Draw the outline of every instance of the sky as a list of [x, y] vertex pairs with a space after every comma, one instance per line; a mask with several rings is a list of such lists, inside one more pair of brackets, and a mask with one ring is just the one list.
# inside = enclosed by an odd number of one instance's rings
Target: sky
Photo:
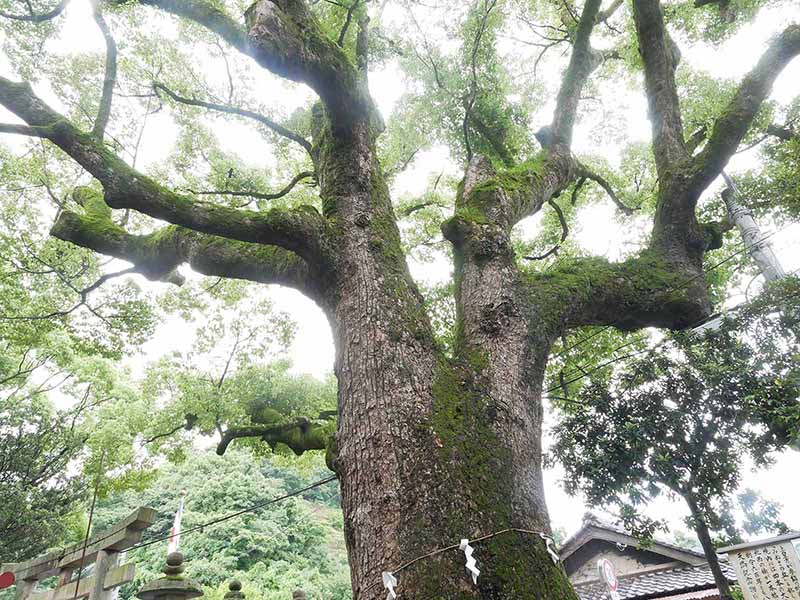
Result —
[[[298, 324], [297, 332], [288, 352], [296, 373], [310, 373], [321, 378], [332, 370], [334, 351], [330, 328], [323, 314], [312, 301], [290, 289], [270, 285], [268, 293], [278, 310], [287, 312]], [[770, 36], [789, 20], [800, 18], [800, 9], [791, 8], [781, 11], [764, 11], [758, 20], [720, 47], [697, 45], [682, 55], [693, 64], [722, 76], [738, 79], [755, 64]], [[748, 473], [743, 486], [756, 488], [783, 504], [783, 518], [791, 527], [800, 528], [800, 505], [796, 480], [800, 467], [800, 452], [787, 452], [779, 457], [772, 468]], [[586, 249], [613, 259], [624, 250], [625, 244], [641, 234], [617, 223], [611, 203], [592, 206], [582, 213], [575, 236]], [[89, 15], [89, 0], [75, 0], [66, 11], [61, 37], [50, 49], [62, 53], [103, 51], [103, 41]], [[419, 154], [408, 170], [397, 177], [392, 191], [394, 197], [423, 193], [431, 175], [454, 168], [446, 149], [435, 147]], [[558, 484], [561, 474], [558, 469], [545, 472], [547, 495], [553, 526], [571, 533], [577, 530], [587, 509], [581, 499], [567, 496]], [[209, 120], [223, 147], [244, 157], [261, 156], [264, 163], [269, 164], [271, 153], [264, 146], [263, 138], [246, 125], [219, 120]], [[145, 344], [142, 354], [128, 360], [134, 372], [161, 355], [191, 343], [192, 331], [177, 317], [162, 325], [152, 340]], [[143, 137], [139, 168], [145, 169], [168, 156], [178, 133], [167, 113], [154, 116]], [[405, 81], [397, 66], [391, 63], [370, 75], [370, 88], [382, 113], [388, 118], [403, 93]], [[644, 94], [626, 93], [613, 99], [625, 107], [624, 120], [631, 137], [645, 142], [651, 137]], [[774, 247], [787, 272], [800, 268], [800, 227], [795, 226], [778, 232], [772, 239]], [[800, 93], [800, 60], [796, 60], [784, 72], [775, 85], [773, 98], [784, 103]], [[433, 283], [450, 277], [451, 265], [442, 259], [433, 263], [410, 263], [412, 274], [419, 282]], [[648, 513], [652, 516], [665, 517], [675, 526], [688, 511], [679, 503], [664, 498], [652, 503]], [[269, 93], [272, 99], [289, 107], [304, 103], [311, 93], [302, 87], [292, 87], [289, 95]], [[590, 128], [579, 125], [575, 135], [575, 152], [598, 149]], [[732, 174], [751, 165], [757, 156], [754, 150], [735, 156], [727, 171]], [[38, 85], [34, 89], [56, 106], [60, 103], [47, 86]], [[539, 217], [533, 217], [520, 226], [524, 235], [536, 232]], [[0, 74], [13, 78], [7, 59], [0, 51]], [[22, 143], [19, 138], [0, 135], [0, 141], [14, 147]], [[137, 277], [140, 286], [155, 293], [159, 285]], [[540, 108], [546, 123], [553, 108], [551, 99]], [[218, 63], [209, 63], [209, 77], [221, 77]], [[16, 120], [0, 108], [0, 121], [12, 122]], [[717, 193], [721, 187], [718, 181], [707, 193]], [[274, 85], [274, 80], [264, 79], [262, 86]], [[740, 302], [742, 297], [731, 297], [730, 303]]]

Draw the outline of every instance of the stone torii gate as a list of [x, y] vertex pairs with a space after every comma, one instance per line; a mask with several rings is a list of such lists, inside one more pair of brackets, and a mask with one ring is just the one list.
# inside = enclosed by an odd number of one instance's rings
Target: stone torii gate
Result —
[[[156, 510], [142, 506], [126, 518], [104, 531], [96, 534], [84, 542], [56, 551], [51, 552], [25, 562], [5, 564], [0, 567], [0, 572], [11, 572], [16, 586], [16, 600], [112, 600], [114, 588], [133, 581], [136, 567], [132, 564], [119, 564], [119, 553], [139, 542], [145, 529], [153, 523], [156, 517]], [[58, 579], [57, 587], [49, 590], [37, 590], [37, 583], [57, 575]], [[78, 570], [94, 564], [92, 573], [77, 580]]]

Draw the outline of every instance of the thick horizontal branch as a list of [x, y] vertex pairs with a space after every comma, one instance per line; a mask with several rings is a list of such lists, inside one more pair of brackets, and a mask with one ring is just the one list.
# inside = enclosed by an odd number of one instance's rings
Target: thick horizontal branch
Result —
[[162, 92], [175, 101], [184, 104], [214, 110], [219, 112], [241, 116], [254, 120], [262, 124], [275, 133], [292, 141], [299, 145], [314, 159], [314, 153], [311, 142], [294, 132], [265, 116], [253, 111], [232, 106], [213, 103], [185, 97], [174, 92], [162, 84], [154, 81], [153, 87], [157, 93]]
[[32, 126], [48, 130], [42, 135], [59, 147], [97, 179], [104, 188], [106, 204], [113, 208], [135, 210], [151, 217], [204, 233], [247, 242], [275, 245], [295, 252], [310, 262], [319, 265], [327, 263], [328, 258], [323, 239], [327, 226], [323, 217], [312, 207], [302, 207], [295, 209], [274, 209], [263, 212], [236, 209], [198, 201], [193, 198], [173, 192], [133, 169], [91, 135], [82, 132], [38, 98], [27, 83], [15, 83], [0, 77], [0, 103]]
[[196, 271], [205, 275], [241, 279], [271, 284], [280, 284], [297, 289], [312, 298], [320, 300], [321, 294], [321, 278], [303, 259], [285, 249], [236, 241], [201, 233], [176, 226], [168, 226], [148, 235], [132, 235], [113, 223], [108, 216], [91, 211], [84, 214], [63, 210], [50, 232], [54, 237], [132, 263], [138, 272], [152, 280], [167, 281], [180, 284], [183, 280], [174, 272], [182, 263], [187, 263]]
[[684, 264], [670, 263], [651, 250], [618, 264], [599, 257], [575, 258], [545, 272], [531, 274], [528, 279], [529, 291], [534, 304], [541, 312], [560, 317], [554, 326], [556, 335], [567, 329], [591, 325], [605, 325], [628, 331], [650, 326], [674, 329], [684, 329], [704, 319], [711, 311], [703, 272], [696, 272]]
[[223, 455], [233, 440], [243, 438], [257, 438], [269, 444], [272, 449], [278, 444], [283, 444], [287, 446], [298, 456], [309, 450], [327, 450], [333, 435], [333, 429], [331, 425], [336, 419], [331, 417], [324, 419], [310, 420], [304, 417], [288, 419], [287, 421], [273, 424], [238, 427], [233, 427], [224, 432], [216, 450], [217, 454]]
[[720, 173], [734, 153], [750, 127], [754, 118], [762, 104], [769, 96], [775, 79], [791, 60], [800, 54], [800, 25], [794, 24], [786, 28], [771, 44], [757, 64], [743, 80], [733, 98], [720, 116], [715, 122], [705, 147], [692, 160], [690, 186], [697, 192], [704, 190]]
[[633, 4], [635, 21], [640, 53], [644, 64], [646, 90], [653, 136], [653, 147], [657, 169], [660, 176], [664, 177], [670, 169], [686, 159], [688, 155], [684, 142], [680, 108], [674, 74], [677, 63], [677, 48], [670, 39], [665, 27], [660, 0], [634, 0]]

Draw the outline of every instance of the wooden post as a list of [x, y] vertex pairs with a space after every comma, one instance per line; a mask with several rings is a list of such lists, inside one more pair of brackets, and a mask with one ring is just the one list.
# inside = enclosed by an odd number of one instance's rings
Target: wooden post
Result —
[[[16, 600], [26, 600], [35, 591], [37, 583], [36, 579], [17, 579], [16, 590]], [[1, 570], [5, 571], [8, 569], [4, 568]]]

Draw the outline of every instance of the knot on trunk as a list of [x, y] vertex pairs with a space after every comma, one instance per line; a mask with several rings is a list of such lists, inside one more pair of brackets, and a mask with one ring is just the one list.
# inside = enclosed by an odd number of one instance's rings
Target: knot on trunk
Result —
[[495, 335], [506, 329], [511, 321], [519, 317], [519, 312], [511, 299], [505, 299], [499, 302], [485, 306], [481, 309], [480, 318], [480, 326], [481, 330], [491, 335]]

